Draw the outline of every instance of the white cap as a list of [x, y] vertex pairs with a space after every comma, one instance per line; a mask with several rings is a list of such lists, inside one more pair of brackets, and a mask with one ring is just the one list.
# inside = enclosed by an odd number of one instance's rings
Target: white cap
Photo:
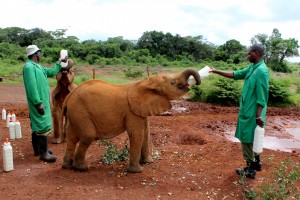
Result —
[[37, 52], [37, 51], [41, 51], [40, 50], [36, 45], [29, 45], [26, 49], [27, 56], [29, 56]]

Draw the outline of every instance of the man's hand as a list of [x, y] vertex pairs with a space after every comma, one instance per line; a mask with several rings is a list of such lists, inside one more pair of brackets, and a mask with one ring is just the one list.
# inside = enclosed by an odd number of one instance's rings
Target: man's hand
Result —
[[259, 118], [256, 118], [256, 124], [263, 128], [264, 124], [264, 122], [261, 117], [257, 117]]
[[44, 115], [44, 113], [45, 113], [43, 104], [40, 104], [36, 106], [39, 114]]

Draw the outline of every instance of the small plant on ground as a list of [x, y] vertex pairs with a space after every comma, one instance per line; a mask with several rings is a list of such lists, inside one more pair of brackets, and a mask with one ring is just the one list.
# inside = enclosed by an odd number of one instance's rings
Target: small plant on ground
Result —
[[129, 149], [127, 145], [128, 144], [125, 144], [125, 148], [120, 150], [117, 149], [116, 145], [106, 140], [102, 140], [101, 142], [104, 146], [99, 145], [102, 147], [107, 151], [103, 156], [102, 159], [102, 163], [107, 164], [111, 164], [116, 161], [116, 162], [121, 161], [122, 161], [126, 160], [129, 154]]
[[269, 200], [282, 200], [292, 198], [290, 199], [295, 199], [300, 200], [299, 180], [300, 182], [300, 162], [293, 163], [289, 160], [286, 161], [281, 163], [277, 166], [275, 171], [273, 172], [273, 176], [270, 180], [264, 179], [263, 183], [255, 189], [248, 190], [244, 188], [244, 195], [245, 199], [249, 199], [252, 200], [256, 199]]

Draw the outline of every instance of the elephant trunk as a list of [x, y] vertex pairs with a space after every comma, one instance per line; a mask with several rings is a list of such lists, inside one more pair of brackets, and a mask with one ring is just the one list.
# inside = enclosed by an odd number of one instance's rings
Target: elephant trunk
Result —
[[194, 78], [196, 82], [195, 84], [198, 85], [202, 84], [201, 83], [200, 75], [199, 74], [196, 70], [192, 69], [187, 69], [181, 73], [181, 77], [182, 76], [186, 79], [184, 80], [188, 80], [188, 78], [192, 75]]

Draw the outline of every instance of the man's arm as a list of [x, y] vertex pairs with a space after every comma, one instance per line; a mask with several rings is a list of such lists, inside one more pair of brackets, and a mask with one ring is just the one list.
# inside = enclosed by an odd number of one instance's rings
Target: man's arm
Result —
[[229, 78], [234, 78], [234, 73], [232, 72], [223, 71], [217, 70], [212, 67], [211, 68], [210, 66], [211, 70], [210, 72], [213, 73], [218, 74], [224, 77]]

